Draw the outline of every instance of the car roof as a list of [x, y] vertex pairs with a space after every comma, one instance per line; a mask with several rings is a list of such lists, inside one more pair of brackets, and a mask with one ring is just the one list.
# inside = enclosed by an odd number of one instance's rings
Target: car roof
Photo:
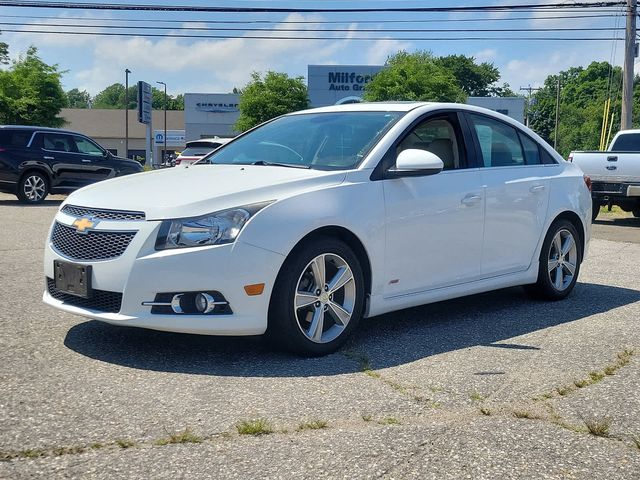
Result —
[[203, 142], [218, 143], [222, 144], [227, 143], [232, 140], [232, 138], [228, 138], [216, 137], [214, 138], [206, 138], [198, 139], [186, 142], [186, 146], [189, 146], [189, 144], [199, 142]]
[[84, 135], [80, 133], [75, 131], [58, 128], [48, 127], [35, 126], [14, 125], [0, 125], [0, 130], [16, 130], [39, 131], [53, 132], [62, 133]]

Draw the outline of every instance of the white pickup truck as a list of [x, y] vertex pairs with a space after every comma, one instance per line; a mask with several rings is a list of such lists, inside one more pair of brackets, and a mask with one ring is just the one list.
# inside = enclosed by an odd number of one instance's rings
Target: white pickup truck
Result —
[[593, 220], [597, 217], [600, 207], [604, 205], [616, 205], [625, 211], [632, 212], [635, 217], [640, 217], [640, 130], [625, 130], [619, 132], [613, 139], [607, 151], [575, 151], [570, 154], [568, 160], [576, 164], [590, 177], [592, 182]]

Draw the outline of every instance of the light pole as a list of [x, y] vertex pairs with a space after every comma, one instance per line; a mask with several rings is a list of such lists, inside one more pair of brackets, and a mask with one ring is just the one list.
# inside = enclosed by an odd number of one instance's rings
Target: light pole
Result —
[[166, 163], [167, 136], [167, 87], [166, 83], [161, 81], [155, 82], [164, 86], [164, 148], [162, 158], [162, 163]]
[[125, 154], [125, 158], [129, 158], [128, 151], [128, 141], [129, 137], [128, 130], [128, 77], [131, 72], [128, 68], [125, 71]]

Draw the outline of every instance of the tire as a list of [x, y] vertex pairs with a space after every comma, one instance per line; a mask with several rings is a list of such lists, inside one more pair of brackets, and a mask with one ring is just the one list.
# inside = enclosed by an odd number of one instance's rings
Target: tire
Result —
[[39, 204], [45, 199], [49, 192], [49, 183], [47, 177], [41, 173], [36, 171], [32, 171], [26, 173], [21, 179], [19, 183], [17, 196], [22, 203], [31, 204]]
[[601, 209], [602, 204], [593, 200], [592, 203], [592, 222], [594, 222], [598, 216], [600, 212], [600, 207]]
[[640, 208], [633, 210], [632, 213], [634, 217], [639, 218], [640, 218]]
[[568, 296], [574, 288], [579, 274], [582, 258], [582, 249], [578, 232], [572, 223], [563, 219], [555, 221], [549, 229], [545, 238], [540, 255], [538, 278], [536, 283], [525, 287], [528, 293], [534, 297], [553, 301], [560, 300]]
[[[278, 347], [303, 356], [320, 356], [335, 352], [356, 328], [363, 314], [365, 290], [362, 269], [357, 257], [346, 244], [332, 237], [319, 237], [295, 248], [285, 262], [277, 278], [271, 298], [269, 310], [269, 323], [266, 335], [269, 340]], [[324, 273], [318, 268], [324, 264]], [[331, 290], [332, 281], [337, 288]]]

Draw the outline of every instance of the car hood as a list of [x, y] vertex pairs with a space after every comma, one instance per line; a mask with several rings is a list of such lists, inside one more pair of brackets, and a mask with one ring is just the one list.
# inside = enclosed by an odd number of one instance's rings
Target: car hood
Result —
[[187, 168], [165, 169], [124, 176], [90, 185], [71, 194], [63, 204], [105, 209], [144, 211], [148, 220], [190, 217], [239, 206], [284, 198], [303, 191], [312, 190], [342, 183], [346, 173], [271, 166], [231, 165], [195, 165]]

